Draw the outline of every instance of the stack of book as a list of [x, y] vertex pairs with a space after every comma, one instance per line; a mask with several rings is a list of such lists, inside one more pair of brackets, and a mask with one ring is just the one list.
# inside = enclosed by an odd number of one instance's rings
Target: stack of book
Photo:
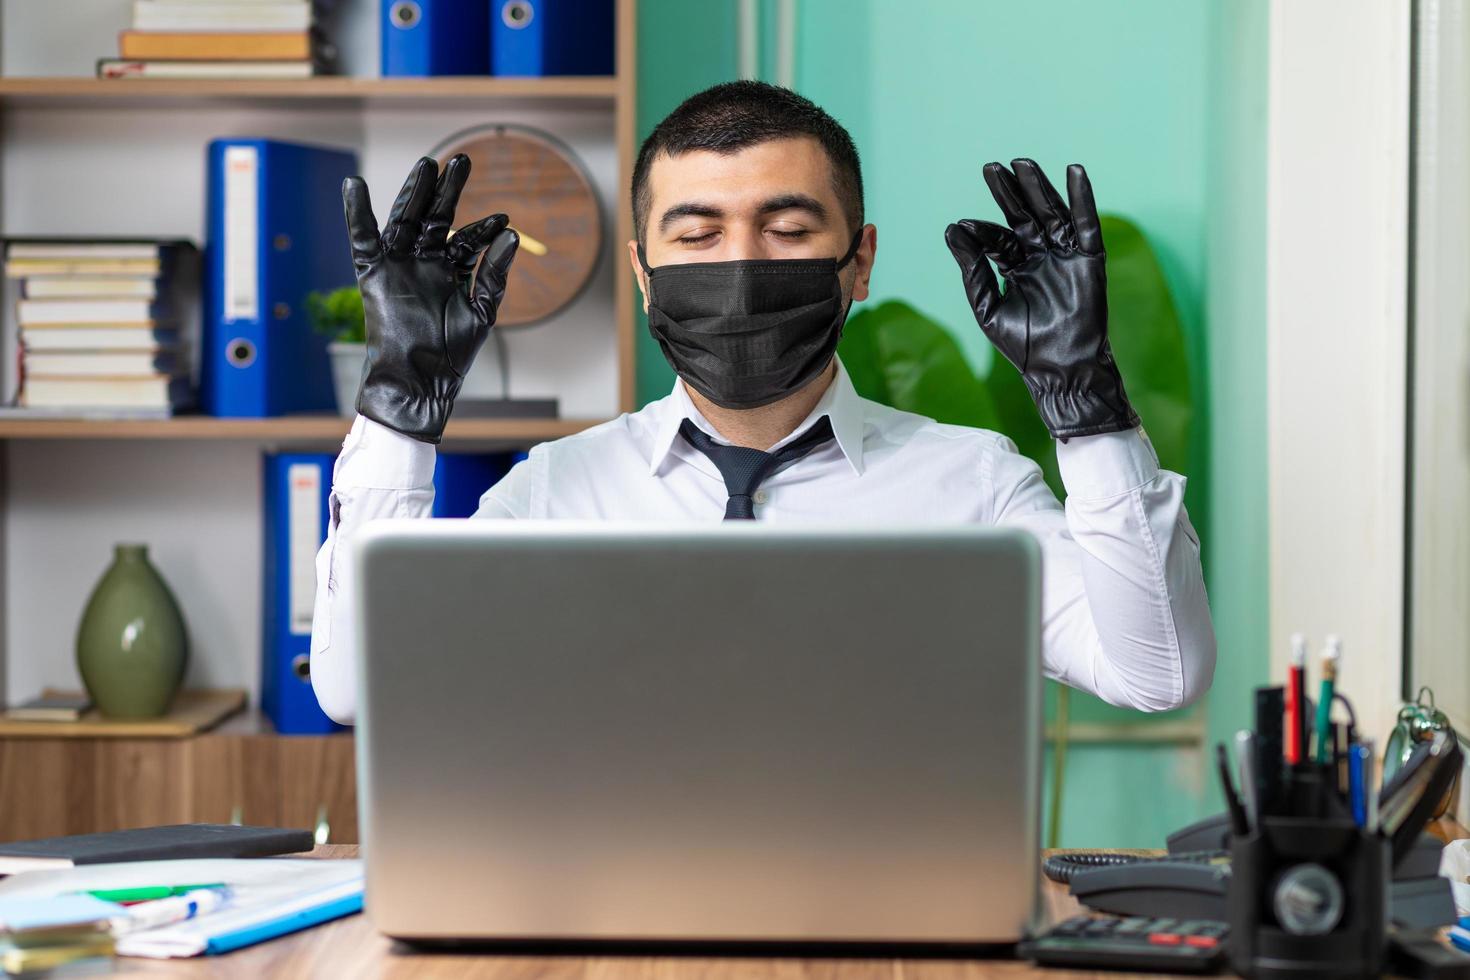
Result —
[[99, 59], [97, 70], [99, 78], [283, 78], [293, 79], [311, 77], [325, 53], [313, 28], [312, 0], [134, 0], [132, 29], [119, 32], [119, 59]]
[[172, 241], [35, 241], [8, 242], [5, 261], [5, 277], [19, 281], [20, 297], [17, 303], [19, 403], [20, 408], [72, 411], [82, 414], [151, 415], [166, 416], [193, 403], [187, 349], [182, 333], [183, 301], [196, 252], [191, 243]]

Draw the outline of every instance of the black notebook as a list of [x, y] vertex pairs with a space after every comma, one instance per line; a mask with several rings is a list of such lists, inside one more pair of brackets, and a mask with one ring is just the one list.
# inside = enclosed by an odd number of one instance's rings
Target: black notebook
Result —
[[310, 830], [207, 824], [182, 824], [0, 844], [0, 876], [32, 870], [69, 867], [77, 865], [150, 860], [205, 858], [248, 858], [310, 851], [315, 843]]

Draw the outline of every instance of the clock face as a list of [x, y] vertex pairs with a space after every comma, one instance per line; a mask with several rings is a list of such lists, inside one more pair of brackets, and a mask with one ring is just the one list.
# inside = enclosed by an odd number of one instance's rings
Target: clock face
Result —
[[459, 133], [442, 145], [436, 155], [441, 166], [457, 153], [465, 153], [471, 160], [471, 173], [456, 210], [455, 226], [462, 226], [494, 213], [505, 212], [522, 239], [508, 278], [506, 292], [497, 317], [496, 327], [529, 325], [548, 318], [570, 303], [590, 279], [604, 244], [601, 206], [592, 184], [572, 152], [548, 134], [520, 126], [490, 125]]

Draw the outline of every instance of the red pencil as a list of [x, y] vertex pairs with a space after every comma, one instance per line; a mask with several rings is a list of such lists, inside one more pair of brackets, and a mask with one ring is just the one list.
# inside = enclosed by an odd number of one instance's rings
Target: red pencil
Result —
[[1302, 723], [1304, 707], [1303, 700], [1305, 689], [1306, 638], [1301, 633], [1294, 633], [1291, 638], [1292, 649], [1288, 680], [1286, 687], [1285, 720], [1285, 754], [1288, 765], [1296, 765], [1304, 759], [1305, 747], [1302, 743]]

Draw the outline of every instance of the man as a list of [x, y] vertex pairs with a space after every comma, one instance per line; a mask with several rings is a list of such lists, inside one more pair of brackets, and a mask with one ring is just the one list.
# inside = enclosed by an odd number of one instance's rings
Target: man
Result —
[[[1130, 406], [1108, 345], [1103, 246], [1090, 186], [1081, 167], [1069, 167], [1067, 204], [1031, 161], [987, 165], [983, 174], [1011, 227], [963, 220], [945, 232], [982, 330], [1021, 371], [1057, 446], [1068, 501], [1064, 512], [1034, 464], [999, 434], [934, 422], [859, 398], [834, 352], [851, 302], [866, 299], [876, 251], [876, 228], [865, 223], [859, 158], [848, 133], [816, 105], [782, 88], [736, 81], [693, 95], [658, 126], [641, 148], [631, 183], [637, 240], [626, 243], [653, 334], [679, 376], [669, 397], [582, 433], [537, 447], [482, 497], [477, 517], [675, 520], [962, 522], [1024, 527], [1039, 539], [1043, 556], [1043, 660], [1047, 675], [1121, 705], [1156, 711], [1190, 703], [1209, 688], [1216, 652], [1195, 534], [1183, 506], [1184, 478], [1161, 470]], [[367, 318], [369, 361], [355, 420], [335, 467], [328, 540], [318, 556], [311, 676], [327, 714], [349, 722], [355, 711], [355, 649], [347, 610], [352, 584], [342, 548], [373, 517], [429, 515], [435, 450], [463, 376], [493, 323], [517, 240], [501, 214], [469, 224], [444, 244], [469, 161], [456, 157], [438, 177], [432, 159], [418, 162], [379, 235], [361, 179], [343, 187], [349, 227]], [[1008, 282], [1002, 294], [989, 264], [992, 259]]]

